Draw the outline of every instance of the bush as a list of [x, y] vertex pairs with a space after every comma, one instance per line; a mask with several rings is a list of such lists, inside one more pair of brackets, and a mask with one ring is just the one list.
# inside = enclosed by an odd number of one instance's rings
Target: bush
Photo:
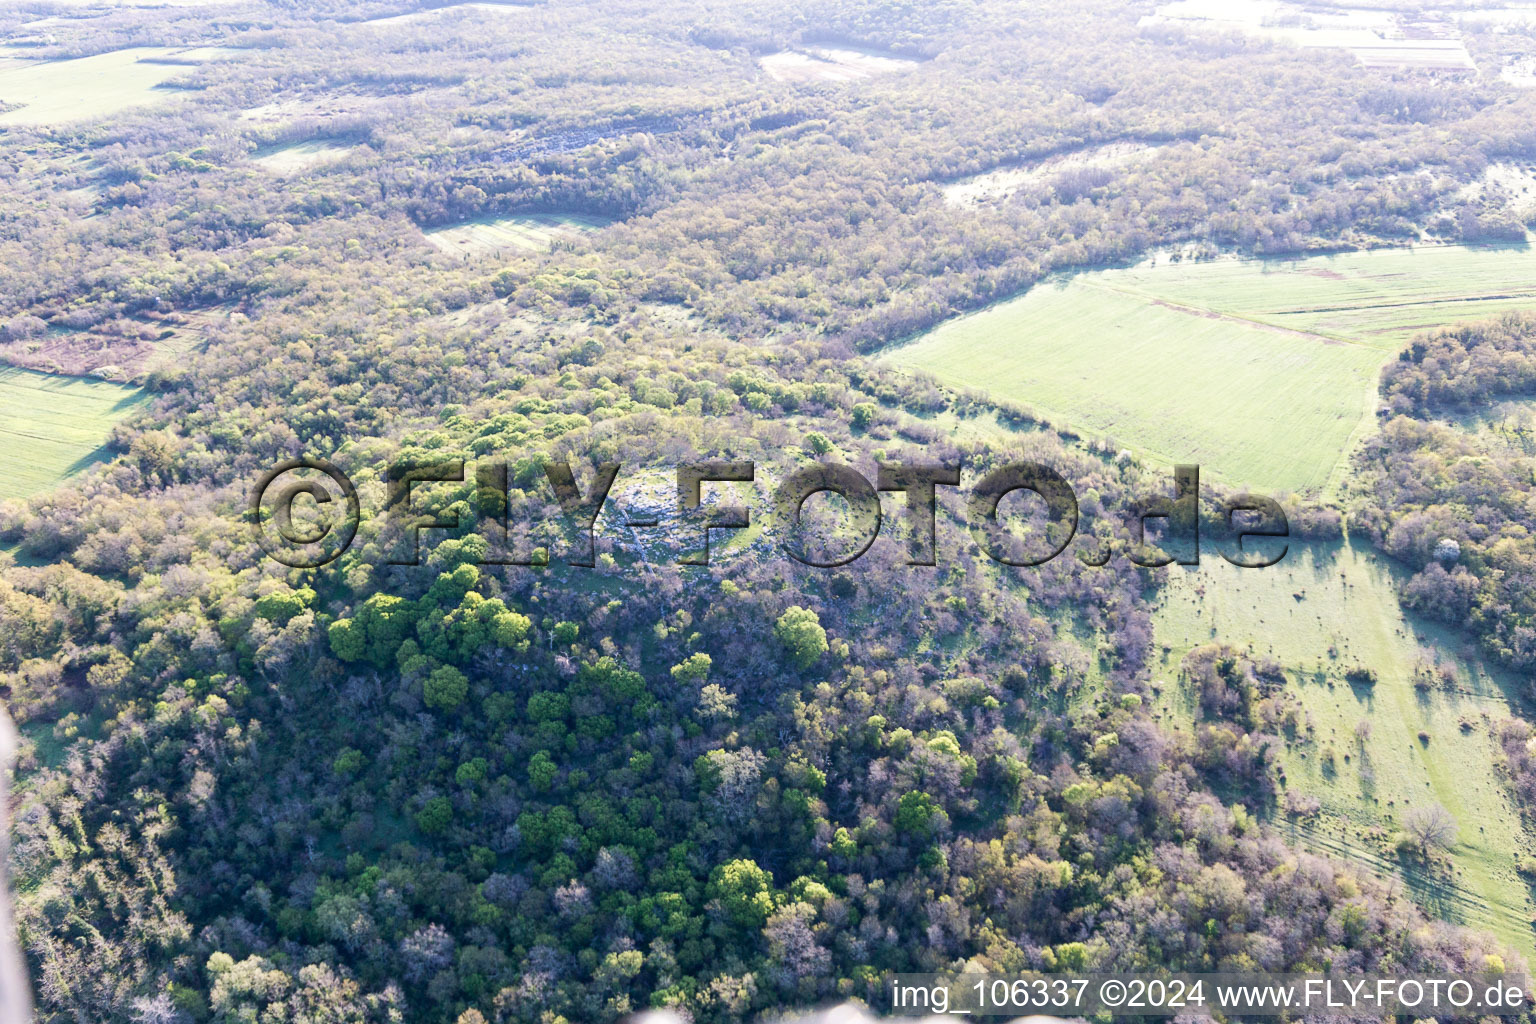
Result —
[[1354, 666], [1346, 670], [1345, 675], [1346, 681], [1354, 685], [1373, 686], [1378, 682], [1379, 676], [1375, 669], [1363, 666]]

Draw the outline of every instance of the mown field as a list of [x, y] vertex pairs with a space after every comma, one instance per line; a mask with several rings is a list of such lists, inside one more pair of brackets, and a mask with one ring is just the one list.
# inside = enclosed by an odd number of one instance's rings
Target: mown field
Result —
[[1157, 264], [1076, 274], [1038, 285], [1019, 297], [944, 324], [883, 356], [888, 363], [929, 373], [947, 385], [984, 390], [1079, 430], [1111, 438], [1162, 461], [1195, 461], [1209, 477], [1271, 490], [1323, 491], [1356, 439], [1373, 426], [1378, 371], [1416, 332], [1536, 304], [1536, 259], [1527, 247], [1484, 248], [1429, 246], [1287, 260], [1224, 260]]
[[[1414, 899], [1433, 915], [1490, 930], [1529, 957], [1536, 953], [1531, 888], [1514, 872], [1515, 855], [1536, 850], [1494, 767], [1496, 747], [1489, 724], [1509, 714], [1514, 684], [1475, 660], [1458, 655], [1459, 642], [1441, 629], [1404, 617], [1393, 591], [1390, 563], [1367, 549], [1336, 543], [1294, 546], [1284, 560], [1269, 569], [1240, 570], [1211, 554], [1189, 569], [1172, 568], [1154, 615], [1155, 641], [1167, 646], [1158, 675], [1164, 688], [1156, 707], [1168, 726], [1189, 729], [1199, 698], [1178, 680], [1178, 665], [1191, 647], [1219, 641], [1279, 660], [1314, 727], [1310, 743], [1300, 735], [1280, 754], [1287, 790], [1317, 799], [1321, 809], [1315, 816], [1279, 817], [1276, 825], [1301, 844], [1344, 856], [1370, 870], [1399, 876]], [[1390, 842], [1410, 807], [1435, 802], [1449, 810], [1459, 824], [1449, 875], [1397, 856]], [[1454, 683], [1415, 688], [1415, 669], [1434, 658], [1454, 668]], [[1344, 671], [1356, 663], [1374, 668], [1380, 677], [1375, 686], [1355, 686], [1345, 680]], [[1362, 741], [1354, 730], [1362, 719], [1371, 727]]]
[[50, 375], [0, 366], [0, 448], [6, 452], [5, 472], [0, 477], [0, 500], [25, 496], [45, 489], [107, 457], [103, 447], [113, 426], [125, 417], [143, 397], [141, 389], [100, 381]]
[[557, 239], [599, 229], [609, 223], [605, 218], [578, 214], [550, 213], [521, 215], [499, 218], [480, 218], [453, 226], [425, 231], [425, 236], [430, 243], [444, 252], [471, 254], [488, 254], [508, 250], [547, 251]]
[[1154, 301], [1161, 299], [1340, 340], [1369, 344], [1392, 356], [1420, 331], [1536, 306], [1536, 252], [1528, 246], [1422, 246], [1376, 250], [1294, 260], [1220, 260], [1202, 263], [1167, 264], [1117, 271], [1109, 284]]
[[44, 125], [104, 117], [135, 106], [163, 102], [175, 96], [175, 91], [156, 88], [164, 83], [190, 71], [187, 63], [165, 63], [162, 59], [182, 52], [175, 48], [135, 47], [78, 59], [47, 61], [6, 61], [0, 68], [0, 101], [24, 106], [0, 114], [0, 125]]

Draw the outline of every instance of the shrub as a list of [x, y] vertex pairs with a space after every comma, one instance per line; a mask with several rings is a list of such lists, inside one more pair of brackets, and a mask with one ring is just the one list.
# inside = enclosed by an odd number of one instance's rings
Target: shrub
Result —
[[1345, 670], [1345, 680], [1354, 685], [1373, 686], [1378, 682], [1379, 677], [1375, 669], [1358, 665]]

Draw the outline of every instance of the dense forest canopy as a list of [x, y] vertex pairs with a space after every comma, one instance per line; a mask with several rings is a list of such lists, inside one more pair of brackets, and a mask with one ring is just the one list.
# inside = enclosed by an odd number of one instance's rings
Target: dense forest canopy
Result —
[[[1515, 968], [1520, 950], [1427, 914], [1390, 880], [1282, 840], [1276, 750], [1297, 727], [1272, 667], [1220, 637], [1183, 661], [1202, 697], [1191, 730], [1152, 717], [1155, 569], [1066, 557], [1022, 571], [989, 560], [968, 531], [963, 493], [940, 487], [936, 566], [909, 566], [899, 494], [885, 497], [890, 532], [845, 571], [801, 566], [755, 530], [717, 533], [710, 567], [678, 565], [679, 550], [603, 520], [591, 569], [570, 566], [556, 537], [547, 568], [486, 565], [473, 477], [418, 492], [467, 513], [458, 532], [428, 531], [422, 566], [391, 565], [383, 519], [369, 513], [348, 553], [321, 569], [291, 569], [264, 556], [244, 516], [252, 483], [275, 464], [304, 454], [331, 460], [359, 483], [365, 509], [384, 508], [386, 465], [504, 459], [513, 510], [549, 505], [547, 465], [568, 462], [584, 488], [604, 462], [625, 467], [619, 500], [673, 517], [678, 464], [755, 461], [764, 487], [817, 460], [861, 470], [916, 456], [979, 474], [1017, 460], [1052, 465], [1077, 493], [1085, 538], [1129, 540], [1136, 499], [1171, 489], [1167, 469], [982, 394], [958, 394], [864, 356], [1064, 271], [1171, 251], [1196, 259], [1524, 238], [1522, 218], [1495, 193], [1467, 191], [1496, 162], [1536, 159], [1536, 97], [1489, 74], [1366, 71], [1345, 52], [1291, 48], [1263, 38], [1139, 26], [1150, 4], [635, 0], [415, 9], [397, 1], [76, 10], [39, 1], [0, 12], [17, 60], [86, 58], [144, 46], [186, 65], [143, 106], [41, 126], [0, 114], [0, 357], [13, 366], [140, 384], [151, 399], [113, 429], [106, 463], [0, 507], [0, 694], [28, 737], [17, 776], [12, 859], [21, 937], [43, 1021], [581, 1022], [667, 1005], [711, 1022], [845, 998], [873, 999], [887, 971], [1057, 969], [1335, 972]], [[1425, 336], [1386, 374], [1381, 429], [1360, 453], [1348, 522], [1416, 570], [1404, 596], [1524, 672], [1536, 656], [1531, 589], [1529, 453], [1469, 453], [1445, 410], [1531, 393], [1529, 318]], [[945, 199], [954, 182], [1124, 142], [1152, 149], [1133, 169], [1068, 166], [978, 206]], [[872, 51], [900, 69], [841, 80], [772, 78], [760, 58], [821, 48]], [[437, 231], [538, 215], [555, 225], [538, 246], [500, 235], [445, 252]], [[1339, 533], [1331, 495], [1290, 502], [1299, 537]], [[1468, 34], [1478, 56], [1534, 40], [1521, 29]], [[1516, 720], [1501, 733], [1519, 779], [1526, 735]]]

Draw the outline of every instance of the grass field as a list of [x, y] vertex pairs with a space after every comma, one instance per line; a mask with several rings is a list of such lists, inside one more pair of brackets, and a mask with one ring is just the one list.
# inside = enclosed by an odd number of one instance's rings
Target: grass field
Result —
[[297, 173], [315, 167], [340, 161], [353, 153], [358, 147], [337, 139], [312, 139], [301, 142], [277, 146], [258, 151], [252, 158], [253, 162], [271, 172], [283, 175]]
[[49, 375], [0, 366], [0, 443], [7, 455], [6, 471], [0, 477], [0, 500], [22, 497], [45, 489], [105, 458], [103, 446], [112, 427], [130, 413], [142, 399], [141, 389], [100, 381]]
[[425, 231], [425, 236], [432, 245], [445, 252], [471, 254], [499, 253], [506, 250], [547, 251], [559, 238], [599, 229], [611, 222], [603, 218], [576, 214], [530, 214], [499, 218], [482, 218], [449, 227]]
[[[1375, 871], [1399, 875], [1416, 901], [1441, 918], [1490, 930], [1530, 958], [1536, 951], [1531, 890], [1514, 871], [1515, 854], [1536, 850], [1494, 767], [1495, 747], [1488, 723], [1508, 715], [1515, 684], [1474, 660], [1457, 656], [1458, 641], [1436, 627], [1405, 618], [1395, 597], [1389, 563], [1364, 548], [1336, 543], [1294, 546], [1282, 562], [1267, 569], [1240, 570], [1209, 553], [1196, 568], [1173, 568], [1154, 615], [1155, 642], [1169, 646], [1158, 674], [1166, 687], [1155, 708], [1169, 725], [1188, 729], [1198, 698], [1176, 681], [1179, 662], [1192, 646], [1219, 641], [1278, 659], [1315, 727], [1313, 743], [1289, 743], [1280, 757], [1289, 790], [1317, 798], [1322, 807], [1316, 817], [1277, 820], [1277, 825], [1301, 844], [1345, 857]], [[1457, 819], [1459, 835], [1450, 857], [1456, 873], [1448, 877], [1399, 858], [1388, 847], [1387, 836], [1400, 827], [1406, 809], [1426, 803], [1440, 803]], [[1414, 668], [1428, 648], [1456, 667], [1454, 687], [1416, 690]], [[1370, 666], [1380, 674], [1375, 687], [1353, 687], [1342, 676], [1354, 664]], [[1353, 731], [1361, 718], [1371, 722], [1370, 736], [1361, 743]], [[1337, 755], [1331, 769], [1321, 754], [1331, 745]]]
[[1134, 293], [1202, 307], [1272, 325], [1315, 333], [1336, 340], [1361, 342], [1395, 355], [1415, 333], [1448, 324], [1484, 318], [1501, 312], [1536, 307], [1536, 250], [1528, 246], [1415, 246], [1292, 260], [1220, 260], [1197, 264], [1169, 264], [1126, 270], [1113, 283]]
[[177, 92], [156, 87], [189, 71], [188, 65], [159, 62], [183, 50], [179, 48], [135, 47], [77, 59], [49, 61], [8, 61], [0, 66], [0, 101], [23, 104], [22, 108], [0, 114], [0, 125], [45, 125], [107, 116], [131, 107], [167, 101]]
[[1525, 247], [1484, 248], [1423, 246], [1288, 260], [1237, 260], [1144, 264], [1135, 268], [1086, 272], [1041, 283], [1019, 297], [948, 322], [882, 357], [894, 365], [930, 373], [949, 386], [980, 389], [1083, 431], [1112, 438], [1164, 462], [1197, 461], [1212, 478], [1274, 490], [1323, 491], [1355, 441], [1373, 426], [1378, 371], [1419, 331], [1536, 305], [1536, 254]]

